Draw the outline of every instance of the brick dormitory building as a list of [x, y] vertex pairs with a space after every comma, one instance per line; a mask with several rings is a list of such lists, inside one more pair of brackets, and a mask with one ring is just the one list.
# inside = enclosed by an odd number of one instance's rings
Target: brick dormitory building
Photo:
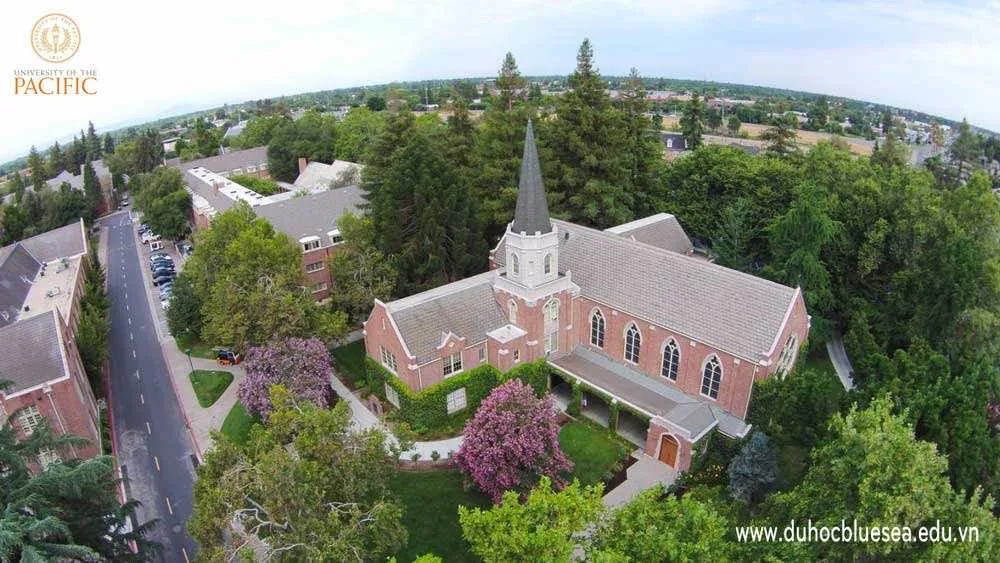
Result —
[[[570, 394], [564, 379], [582, 386], [591, 405], [608, 396], [622, 408], [618, 431], [641, 447], [645, 454], [682, 471], [690, 467], [694, 445], [714, 429], [731, 437], [744, 437], [750, 429], [746, 419], [754, 383], [773, 375], [782, 375], [794, 365], [799, 348], [808, 336], [810, 322], [801, 291], [717, 265], [693, 253], [690, 241], [673, 215], [660, 214], [602, 231], [550, 218], [530, 121], [526, 136], [514, 219], [490, 256], [491, 271], [388, 303], [377, 301], [364, 327], [367, 354], [393, 373], [414, 392], [486, 362], [502, 370], [541, 358], [563, 375], [549, 384], [558, 398]], [[448, 404], [464, 405], [464, 388], [455, 391]]]
[[269, 179], [266, 147], [258, 147], [182, 163], [176, 160], [167, 163], [183, 171], [188, 191], [192, 194], [193, 222], [198, 229], [207, 228], [215, 215], [231, 208], [241, 201], [248, 203], [256, 215], [268, 220], [275, 229], [288, 235], [300, 245], [302, 250], [302, 268], [306, 278], [306, 286], [317, 301], [328, 298], [333, 282], [329, 270], [328, 261], [342, 240], [336, 221], [346, 212], [358, 212], [364, 197], [358, 184], [361, 165], [342, 161], [327, 164], [299, 159], [299, 176], [293, 184], [277, 183], [283, 192], [266, 197], [231, 180], [233, 176], [246, 175]]
[[88, 439], [87, 446], [67, 446], [58, 451], [45, 449], [38, 456], [36, 469], [58, 461], [93, 457], [101, 452], [100, 422], [96, 400], [85, 373], [75, 341], [86, 269], [89, 265], [87, 240], [83, 220], [15, 243], [0, 249], [0, 380], [10, 381], [10, 387], [0, 392], [0, 418], [14, 415], [12, 423], [20, 438], [27, 438], [44, 419], [56, 436], [66, 434]]

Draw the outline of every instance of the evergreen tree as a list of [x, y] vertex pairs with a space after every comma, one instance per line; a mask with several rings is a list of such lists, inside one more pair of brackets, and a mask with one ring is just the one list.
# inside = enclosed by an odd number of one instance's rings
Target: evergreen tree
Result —
[[102, 198], [101, 187], [95, 171], [90, 161], [84, 164], [84, 191], [91, 209], [96, 213], [96, 211], [102, 203]]
[[958, 133], [950, 148], [950, 154], [953, 160], [958, 163], [958, 175], [961, 179], [963, 171], [976, 164], [977, 160], [982, 153], [982, 149], [980, 145], [979, 139], [972, 131], [967, 119], [963, 119], [963, 121], [958, 127]]
[[777, 118], [775, 126], [765, 131], [760, 134], [760, 139], [768, 143], [765, 153], [773, 155], [783, 157], [797, 152], [795, 141], [797, 135], [792, 124], [792, 118], [787, 116]]
[[475, 137], [476, 159], [479, 165], [474, 196], [480, 203], [480, 215], [490, 241], [497, 240], [512, 219], [516, 200], [518, 180], [517, 176], [522, 156], [525, 126], [532, 110], [523, 97], [523, 91], [526, 83], [519, 73], [515, 59], [511, 53], [507, 53], [498, 74], [496, 84], [499, 91], [497, 97], [484, 112], [481, 125]]
[[40, 193], [45, 187], [46, 174], [45, 167], [45, 163], [43, 158], [34, 146], [32, 146], [29, 153], [27, 162], [30, 173], [30, 182], [32, 187], [36, 194]]
[[705, 108], [703, 103], [697, 93], [693, 93], [690, 101], [684, 106], [682, 115], [680, 121], [680, 126], [688, 148], [696, 148], [702, 144], [702, 137], [705, 126]]
[[103, 140], [103, 154], [110, 154], [114, 152], [115, 146], [115, 142], [110, 133], [105, 133]]
[[624, 132], [624, 151], [620, 156], [624, 158], [627, 171], [630, 190], [634, 195], [633, 211], [636, 216], [648, 216], [656, 211], [650, 197], [654, 191], [662, 168], [663, 156], [663, 144], [658, 135], [658, 129], [646, 115], [649, 110], [643, 81], [636, 68], [632, 68], [623, 89], [619, 93], [619, 102]]
[[57, 141], [49, 149], [45, 173], [48, 179], [56, 176], [62, 171], [67, 169], [66, 156]]
[[85, 142], [87, 158], [89, 160], [96, 160], [101, 158], [103, 149], [101, 139], [97, 136], [93, 122], [88, 122], [88, 127]]
[[744, 445], [737, 456], [728, 465], [729, 491], [732, 497], [744, 503], [756, 502], [776, 484], [778, 470], [775, 450], [767, 436], [759, 431], [755, 431]]
[[613, 108], [604, 83], [593, 63], [593, 48], [586, 38], [579, 48], [576, 69], [569, 79], [570, 90], [558, 99], [556, 105], [556, 119], [541, 129], [542, 142], [546, 175], [550, 181], [547, 186], [550, 207], [560, 212], [570, 220], [603, 228], [622, 223], [632, 219], [635, 196], [629, 177], [627, 143], [621, 123], [620, 113]]

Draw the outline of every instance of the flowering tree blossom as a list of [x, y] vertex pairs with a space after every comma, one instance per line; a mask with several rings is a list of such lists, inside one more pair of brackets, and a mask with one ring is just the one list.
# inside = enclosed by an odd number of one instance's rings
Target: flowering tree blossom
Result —
[[558, 443], [559, 428], [556, 419], [556, 409], [551, 397], [537, 398], [530, 386], [516, 379], [512, 379], [493, 390], [482, 402], [475, 415], [465, 426], [464, 439], [455, 458], [462, 473], [471, 480], [496, 503], [501, 502], [504, 491], [511, 490], [526, 492], [538, 483], [541, 476], [547, 476], [555, 483], [561, 485], [565, 483], [563, 476], [572, 470], [572, 463], [561, 450]]
[[330, 384], [332, 373], [330, 356], [325, 345], [318, 339], [289, 338], [284, 340], [248, 349], [244, 363], [246, 374], [238, 389], [239, 400], [250, 413], [259, 415], [266, 419], [272, 408], [269, 397], [272, 385], [281, 384], [297, 399], [310, 401], [321, 407], [329, 406], [332, 394]]

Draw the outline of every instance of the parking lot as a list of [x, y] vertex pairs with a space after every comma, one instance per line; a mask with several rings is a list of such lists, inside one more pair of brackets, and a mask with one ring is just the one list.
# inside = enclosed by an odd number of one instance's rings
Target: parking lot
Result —
[[[158, 245], [142, 241], [142, 235], [137, 232], [142, 220], [137, 216], [133, 216], [133, 234], [135, 235], [140, 252], [141, 261], [143, 266], [143, 272], [144, 283], [152, 297], [151, 301], [157, 323], [157, 331], [161, 336], [167, 333], [166, 310], [161, 306], [160, 288], [154, 285], [149, 259], [152, 254], [163, 254], [169, 257], [173, 262], [175, 271], [178, 275], [182, 269], [187, 258], [178, 249], [178, 245], [174, 243], [161, 238]], [[163, 245], [156, 250], [152, 248]]]

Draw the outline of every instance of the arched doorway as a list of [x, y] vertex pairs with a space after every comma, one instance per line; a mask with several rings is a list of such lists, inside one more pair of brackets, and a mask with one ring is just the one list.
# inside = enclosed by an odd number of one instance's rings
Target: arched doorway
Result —
[[665, 433], [661, 435], [661, 441], [658, 459], [671, 467], [676, 468], [679, 445], [678, 441], [671, 435]]

